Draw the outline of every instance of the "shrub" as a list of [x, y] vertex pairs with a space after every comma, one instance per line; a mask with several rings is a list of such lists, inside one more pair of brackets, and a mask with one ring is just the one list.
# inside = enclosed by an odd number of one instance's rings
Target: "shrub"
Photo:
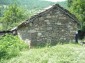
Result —
[[18, 55], [20, 51], [27, 48], [27, 46], [23, 41], [19, 40], [17, 36], [7, 35], [6, 33], [6, 36], [2, 37], [0, 37], [0, 59], [5, 58], [7, 59]]

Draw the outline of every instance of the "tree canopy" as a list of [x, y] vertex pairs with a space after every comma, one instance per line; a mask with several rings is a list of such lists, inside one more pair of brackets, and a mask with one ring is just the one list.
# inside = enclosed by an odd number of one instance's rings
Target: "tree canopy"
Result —
[[82, 28], [84, 25], [85, 27], [85, 0], [68, 0], [68, 3], [69, 9], [71, 12], [72, 13], [75, 15], [76, 15], [76, 16], [79, 20], [81, 23]]
[[[15, 26], [15, 23], [16, 25], [19, 21], [24, 19], [24, 13], [22, 9], [20, 8], [15, 4], [9, 6], [8, 7], [4, 14], [3, 15], [2, 21], [4, 29], [3, 27], [3, 29], [7, 30], [8, 29], [9, 29], [14, 26]], [[10, 24], [10, 28], [9, 26]], [[5, 23], [5, 24], [4, 25], [4, 23]], [[14, 25], [13, 26], [13, 24], [14, 24]]]

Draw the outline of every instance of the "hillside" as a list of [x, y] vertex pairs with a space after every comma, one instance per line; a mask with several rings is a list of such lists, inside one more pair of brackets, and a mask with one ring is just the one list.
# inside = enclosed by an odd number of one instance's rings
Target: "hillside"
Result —
[[13, 0], [2, 0], [4, 1], [0, 1], [0, 5], [9, 5], [15, 3], [16, 3], [20, 6], [21, 6], [30, 10], [35, 9], [39, 9], [39, 10], [54, 4], [57, 3], [58, 3], [62, 6], [66, 8], [67, 8], [67, 4], [66, 1], [58, 2], [54, 2], [42, 0], [36, 0], [38, 1], [34, 0], [23, 0], [25, 1], [21, 0], [17, 0], [15, 1]]
[[[9, 29], [12, 29], [13, 27], [18, 26], [23, 21], [30, 18], [33, 15], [39, 12], [40, 10], [43, 10], [45, 8], [51, 5], [53, 5], [57, 3], [64, 7], [64, 8], [67, 8], [67, 2], [66, 1], [62, 1], [62, 2], [51, 2], [52, 1], [38, 0], [36, 1], [36, 0], [25, 0], [23, 1], [23, 0], [16, 0], [15, 2], [14, 0], [2, 0], [0, 1], [0, 22], [1, 22], [1, 25], [0, 25], [0, 30], [9, 30]], [[19, 19], [21, 19], [20, 21], [19, 20], [16, 23], [13, 21], [12, 24], [6, 26], [4, 26], [5, 24], [2, 24], [2, 22], [7, 21], [4, 19], [4, 17], [8, 17], [4, 15], [8, 15], [5, 13], [9, 11], [6, 11], [7, 10], [7, 8], [10, 8], [8, 6], [10, 5], [10, 6], [12, 6], [11, 4], [17, 4], [17, 7], [22, 8], [20, 10], [23, 11], [22, 15], [23, 14], [24, 17], [23, 19], [20, 18], [19, 17], [17, 19], [19, 18]], [[10, 22], [13, 20], [11, 19], [11, 21], [9, 20]], [[9, 19], [9, 18], [6, 18]], [[24, 9], [22, 10], [22, 9]], [[15, 13], [15, 12], [14, 12]], [[4, 16], [4, 17], [3, 17]], [[15, 16], [16, 17], [16, 16]], [[12, 17], [11, 17], [12, 18]], [[4, 19], [4, 20], [3, 20]]]
[[65, 5], [67, 5], [66, 1], [60, 2], [53, 2], [41, 0], [36, 0], [38, 1], [34, 0], [24, 0], [24, 2], [21, 0], [17, 1], [19, 2], [19, 4], [25, 7], [30, 10], [33, 9], [39, 9], [39, 10], [49, 6], [54, 4], [57, 3], [66, 8], [68, 7]]
[[51, 47], [37, 48], [31, 49], [27, 51], [22, 51], [20, 56], [18, 56], [14, 58], [12, 58], [8, 60], [2, 60], [0, 63], [85, 63], [85, 55], [84, 57], [85, 53], [85, 47], [81, 46], [82, 45], [70, 44], [66, 44], [62, 45], [59, 45]]

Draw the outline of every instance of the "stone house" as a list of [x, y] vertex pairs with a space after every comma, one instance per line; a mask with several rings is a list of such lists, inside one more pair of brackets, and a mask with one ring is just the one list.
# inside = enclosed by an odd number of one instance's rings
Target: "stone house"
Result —
[[80, 26], [79, 22], [76, 17], [67, 10], [62, 7], [58, 4], [56, 4], [52, 6], [37, 14], [33, 16], [29, 19], [19, 25], [16, 29], [17, 29], [17, 33], [20, 38], [21, 39], [25, 41], [26, 42], [30, 43], [31, 46], [39, 45], [43, 45], [48, 44], [54, 45], [58, 43], [69, 42], [74, 42], [75, 38], [74, 39], [75, 35], [76, 31], [77, 31], [79, 26]]

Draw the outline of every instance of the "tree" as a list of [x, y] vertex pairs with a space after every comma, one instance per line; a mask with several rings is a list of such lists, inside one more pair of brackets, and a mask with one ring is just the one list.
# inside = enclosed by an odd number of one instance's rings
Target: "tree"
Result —
[[1, 6], [0, 8], [0, 18], [2, 14], [1, 11]]
[[[68, 1], [72, 1], [70, 5], [69, 9], [71, 12], [72, 13], [75, 15], [76, 15], [76, 16], [79, 20], [81, 23], [81, 27], [84, 28], [85, 28], [85, 27], [82, 26], [85, 26], [84, 22], [85, 24], [85, 0], [68, 0]], [[69, 3], [70, 3], [71, 2], [69, 2]]]
[[12, 27], [16, 26], [16, 24], [20, 22], [22, 20], [23, 20], [25, 15], [24, 14], [23, 10], [20, 8], [15, 4], [9, 6], [8, 7], [3, 16], [3, 20], [2, 18], [3, 24], [3, 29], [7, 30], [8, 29], [12, 28]]
[[73, 0], [67, 0], [68, 4], [68, 7], [71, 7]]

